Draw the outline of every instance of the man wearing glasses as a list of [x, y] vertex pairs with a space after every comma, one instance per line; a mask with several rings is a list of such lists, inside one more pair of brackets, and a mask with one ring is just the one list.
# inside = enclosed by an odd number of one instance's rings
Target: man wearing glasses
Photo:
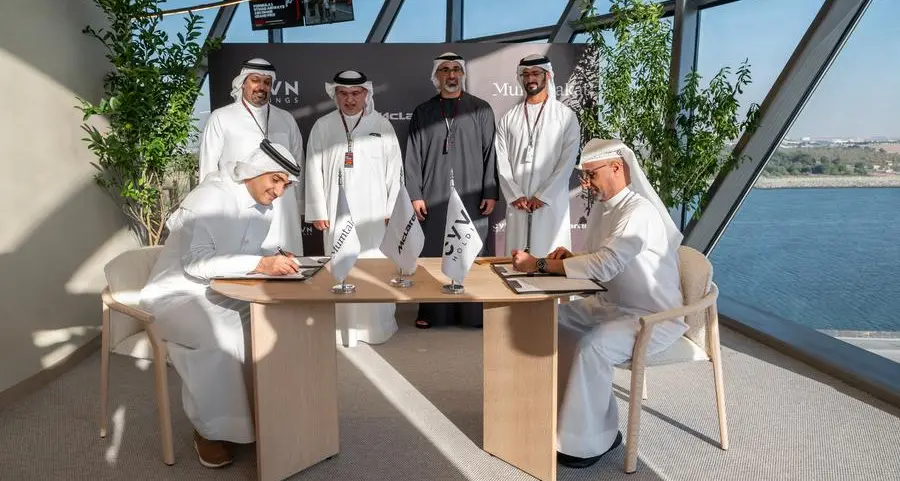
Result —
[[[445, 224], [451, 189], [451, 176], [456, 189], [483, 242], [487, 237], [489, 218], [499, 194], [494, 147], [495, 125], [493, 111], [487, 102], [464, 91], [466, 68], [464, 58], [450, 51], [434, 59], [431, 78], [438, 93], [415, 109], [410, 122], [404, 169], [406, 186], [425, 235], [425, 244], [421, 257], [442, 257]], [[461, 323], [477, 327], [482, 325], [482, 305], [474, 303], [430, 304], [422, 303], [415, 326], [422, 328], [438, 325]]]
[[519, 61], [516, 74], [525, 92], [525, 99], [511, 108], [499, 121], [495, 145], [501, 189], [508, 204], [506, 218], [506, 254], [515, 249], [523, 249], [539, 257], [547, 256], [556, 246], [571, 247], [569, 196], [569, 179], [576, 162], [580, 143], [580, 128], [576, 113], [557, 99], [553, 70], [549, 58], [542, 55], [529, 55]]
[[[600, 203], [591, 213], [588, 220], [587, 253], [578, 255], [561, 246], [540, 260], [520, 250], [513, 251], [515, 269], [522, 271], [555, 273], [578, 279], [595, 279], [603, 282], [609, 291], [558, 306], [558, 341], [560, 385], [566, 386], [560, 407], [558, 425], [558, 461], [567, 467], [580, 468], [592, 465], [603, 455], [621, 444], [622, 436], [618, 429], [617, 405], [612, 389], [613, 367], [631, 358], [640, 317], [655, 312], [665, 311], [682, 305], [677, 251], [683, 237], [636, 160], [633, 151], [620, 141], [593, 139], [585, 146], [577, 168], [583, 170], [582, 183]], [[654, 329], [647, 351], [652, 355], [668, 347], [688, 329], [682, 317], [659, 323]]]

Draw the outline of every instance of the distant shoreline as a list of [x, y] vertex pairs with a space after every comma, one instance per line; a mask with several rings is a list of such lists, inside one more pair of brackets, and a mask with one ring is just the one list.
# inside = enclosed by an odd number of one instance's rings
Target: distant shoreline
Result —
[[842, 188], [885, 187], [889, 188], [900, 187], [900, 175], [870, 176], [839, 176], [817, 175], [809, 175], [807, 176], [794, 176], [760, 177], [755, 184], [755, 188], [768, 189], [797, 188]]

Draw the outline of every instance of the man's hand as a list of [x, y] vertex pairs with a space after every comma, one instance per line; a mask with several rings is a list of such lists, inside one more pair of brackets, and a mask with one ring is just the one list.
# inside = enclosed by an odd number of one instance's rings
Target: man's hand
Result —
[[496, 200], [492, 199], [483, 199], [480, 206], [482, 216], [490, 215], [494, 209]]
[[537, 258], [522, 250], [512, 250], [513, 264], [514, 268], [519, 271], [528, 273], [537, 271]]
[[293, 258], [281, 255], [276, 255], [272, 256], [266, 256], [262, 258], [254, 271], [255, 272], [267, 275], [278, 276], [291, 274], [297, 272], [299, 268]]
[[569, 258], [574, 256], [574, 254], [564, 247], [557, 247], [555, 250], [548, 254], [547, 259], [553, 259], [560, 260]]
[[546, 204], [545, 203], [536, 197], [533, 197], [527, 201], [528, 203], [528, 210], [533, 212], [534, 211], [544, 206]]
[[427, 210], [426, 205], [424, 200], [412, 200], [412, 207], [416, 214], [419, 221], [423, 221], [427, 214]]
[[384, 218], [385, 227], [386, 226], [387, 226], [389, 222], [390, 218]]
[[329, 228], [331, 223], [327, 220], [314, 220], [313, 223], [314, 226], [317, 230], [322, 231]]
[[520, 210], [528, 211], [529, 207], [529, 203], [528, 199], [524, 196], [522, 196], [511, 203], [512, 206], [517, 209]]

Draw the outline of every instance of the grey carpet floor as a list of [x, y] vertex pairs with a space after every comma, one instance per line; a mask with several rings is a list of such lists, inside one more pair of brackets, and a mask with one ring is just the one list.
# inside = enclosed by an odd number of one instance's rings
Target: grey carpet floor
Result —
[[[731, 447], [726, 453], [718, 448], [718, 433], [710, 363], [696, 363], [651, 369], [648, 380], [649, 399], [644, 402], [638, 472], [628, 476], [622, 472], [623, 448], [617, 449], [588, 470], [558, 468], [560, 481], [611, 479], [643, 480], [900, 480], [900, 411], [784, 355], [726, 329], [722, 333], [727, 406]], [[454, 327], [421, 331], [412, 326], [413, 305], [400, 307], [401, 329], [386, 345], [338, 349], [341, 454], [295, 475], [291, 480], [531, 480], [535, 479], [480, 450], [482, 423], [481, 331]], [[255, 480], [255, 456], [252, 448], [239, 448], [235, 464], [220, 470], [207, 470], [197, 463], [191, 444], [191, 428], [180, 406], [180, 383], [174, 370], [169, 369], [175, 432], [176, 465], [169, 467], [161, 463], [151, 371], [126, 357], [111, 356], [110, 437], [101, 440], [97, 431], [99, 352], [38, 391], [0, 411], [0, 480], [79, 480], [83, 479], [148, 480]], [[628, 372], [616, 372], [616, 387], [623, 427], [627, 410]]]

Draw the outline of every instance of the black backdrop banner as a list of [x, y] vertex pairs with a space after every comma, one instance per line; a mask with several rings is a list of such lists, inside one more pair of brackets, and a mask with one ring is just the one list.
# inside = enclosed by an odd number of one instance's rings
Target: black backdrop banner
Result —
[[[373, 82], [375, 109], [390, 120], [400, 141], [401, 151], [405, 151], [409, 120], [415, 107], [437, 93], [430, 77], [434, 57], [450, 50], [464, 57], [467, 65], [466, 91], [489, 102], [497, 120], [522, 99], [524, 94], [516, 75], [517, 62], [523, 57], [534, 53], [547, 55], [552, 60], [558, 99], [563, 100], [579, 95], [579, 91], [568, 81], [578, 60], [584, 51], [584, 46], [575, 44], [491, 44], [483, 43], [437, 44], [237, 44], [227, 43], [209, 56], [210, 105], [213, 110], [234, 101], [230, 98], [231, 81], [239, 73], [241, 62], [253, 58], [264, 58], [274, 65], [277, 71], [271, 103], [293, 113], [305, 141], [316, 119], [337, 108], [325, 91], [325, 82], [331, 80], [335, 73], [345, 70], [360, 70]], [[504, 253], [505, 203], [502, 199], [492, 216], [489, 237], [485, 245], [487, 254]], [[570, 196], [573, 249], [579, 249], [583, 244], [583, 225], [578, 222], [584, 211], [584, 203], [577, 195], [577, 178], [573, 170], [569, 185], [574, 187]], [[321, 234], [306, 223], [304, 227], [304, 248], [308, 255], [321, 254], [323, 247]]]

